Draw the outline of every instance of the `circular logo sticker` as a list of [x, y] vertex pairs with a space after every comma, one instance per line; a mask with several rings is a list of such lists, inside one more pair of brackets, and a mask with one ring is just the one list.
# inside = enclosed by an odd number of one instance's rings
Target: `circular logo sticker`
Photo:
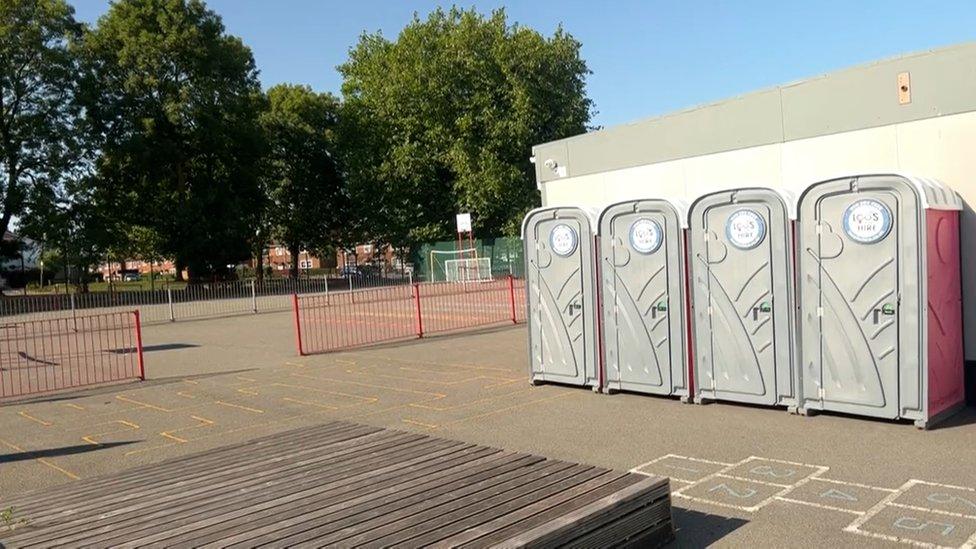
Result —
[[843, 219], [844, 230], [848, 237], [856, 242], [869, 244], [877, 242], [885, 238], [891, 229], [892, 221], [892, 214], [888, 207], [880, 201], [873, 199], [863, 199], [852, 203], [845, 211]]
[[554, 253], [563, 257], [571, 255], [575, 250], [577, 246], [577, 242], [578, 238], [575, 230], [566, 224], [558, 224], [550, 231], [550, 245]]
[[630, 228], [629, 235], [630, 244], [633, 249], [639, 253], [644, 254], [651, 254], [658, 250], [662, 242], [662, 231], [659, 225], [654, 221], [646, 218], [642, 218], [633, 222]]
[[754, 248], [762, 242], [765, 236], [766, 230], [765, 222], [762, 216], [752, 210], [746, 209], [741, 209], [732, 213], [727, 220], [726, 232], [727, 239], [737, 248], [745, 250]]

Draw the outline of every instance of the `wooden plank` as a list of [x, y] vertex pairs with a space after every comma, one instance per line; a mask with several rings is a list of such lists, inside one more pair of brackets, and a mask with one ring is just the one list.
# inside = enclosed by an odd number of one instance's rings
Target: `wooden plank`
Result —
[[342, 422], [332, 422], [321, 426], [263, 437], [260, 444], [244, 443], [26, 496], [18, 500], [35, 511], [30, 525], [14, 532], [2, 543], [17, 546], [32, 544], [130, 547], [145, 546], [192, 547], [328, 545], [379, 547], [523, 545], [532, 546], [633, 546], [662, 543], [673, 534], [667, 481], [414, 434], [383, 430]]
[[528, 507], [509, 517], [502, 517], [497, 521], [502, 522], [511, 521], [507, 524], [487, 524], [460, 535], [464, 538], [454, 543], [447, 540], [437, 546], [444, 547], [462, 546], [467, 547], [491, 547], [523, 531], [533, 528], [620, 490], [635, 483], [638, 479], [633, 476], [614, 471], [606, 471], [613, 479], [603, 485], [582, 487], [567, 491], [565, 495], [548, 499]]
[[135, 546], [164, 541], [168, 546], [191, 540], [194, 547], [206, 543], [205, 537], [216, 534], [216, 538], [225, 537], [230, 532], [256, 529], [256, 519], [260, 516], [282, 519], [299, 509], [313, 510], [328, 498], [352, 498], [379, 473], [394, 473], [403, 468], [405, 464], [415, 463], [430, 467], [454, 459], [475, 459], [489, 450], [474, 445], [466, 446], [456, 443], [449, 446], [440, 445], [408, 452], [377, 467], [363, 468], [354, 475], [343, 475], [338, 478], [322, 478], [302, 484], [280, 486], [276, 489], [251, 497], [245, 496], [232, 498], [231, 505], [211, 508], [204, 504], [204, 509], [193, 514], [192, 520], [166, 522], [164, 529], [156, 528], [140, 536], [129, 536], [109, 545], [127, 546], [122, 542]]
[[116, 546], [128, 540], [143, 540], [149, 542], [174, 536], [183, 531], [188, 531], [221, 521], [221, 517], [244, 509], [246, 515], [282, 495], [292, 501], [322, 493], [330, 493], [352, 476], [372, 474], [376, 470], [418, 456], [427, 456], [443, 451], [456, 451], [465, 447], [462, 443], [444, 441], [436, 439], [426, 439], [410, 445], [398, 445], [374, 459], [372, 452], [369, 458], [362, 461], [354, 460], [339, 467], [326, 464], [309, 464], [284, 472], [279, 469], [263, 480], [245, 487], [233, 487], [218, 493], [209, 492], [200, 498], [184, 502], [177, 500], [178, 505], [154, 506], [158, 511], [146, 514], [124, 525], [119, 524], [103, 535], [86, 538], [85, 542]]
[[[279, 520], [263, 521], [254, 528], [244, 532], [232, 532], [225, 537], [215, 536], [205, 541], [213, 546], [225, 547], [234, 545], [249, 546], [257, 545], [265, 536], [267, 541], [274, 541], [290, 528], [299, 527], [294, 530], [299, 531], [311, 524], [319, 524], [336, 519], [334, 513], [365, 503], [372, 505], [375, 500], [388, 495], [406, 495], [436, 487], [437, 483], [425, 479], [431, 469], [407, 468], [403, 478], [396, 478], [394, 482], [383, 479], [373, 485], [364, 487], [363, 492], [352, 499], [330, 497], [324, 500], [313, 502], [311, 509], [298, 513], [289, 512]], [[509, 467], [519, 467], [521, 462], [538, 458], [479, 447], [490, 454], [467, 456], [468, 459], [457, 459], [437, 466], [450, 473], [445, 479], [462, 478], [469, 475], [470, 471], [486, 465], [488, 474], [495, 474]]]
[[601, 515], [627, 511], [641, 503], [640, 496], [652, 492], [666, 491], [667, 480], [656, 477], [645, 477], [638, 482], [601, 499], [530, 530], [523, 532], [504, 541], [505, 546], [525, 546], [531, 544], [535, 546], [558, 546], [561, 538], [566, 537], [568, 532], [573, 532], [580, 528], [585, 526]]
[[306, 443], [291, 453], [286, 452], [266, 460], [258, 461], [253, 459], [241, 461], [234, 456], [226, 463], [211, 462], [202, 467], [187, 467], [187, 474], [175, 470], [169, 477], [158, 478], [154, 477], [143, 479], [133, 480], [124, 484], [108, 483], [103, 486], [91, 486], [86, 497], [66, 498], [62, 501], [57, 501], [57, 506], [41, 507], [42, 511], [38, 511], [31, 507], [20, 508], [24, 514], [32, 517], [34, 521], [43, 520], [56, 513], [77, 513], [77, 507], [88, 508], [106, 501], [116, 504], [127, 499], [134, 499], [143, 495], [146, 490], [167, 490], [171, 492], [177, 491], [202, 480], [211, 480], [228, 476], [241, 476], [247, 471], [268, 465], [294, 461], [313, 456], [317, 458], [334, 455], [344, 450], [374, 444], [388, 438], [384, 433], [375, 433], [362, 437], [343, 439], [331, 444], [318, 444]]
[[372, 520], [360, 523], [336, 533], [322, 537], [323, 530], [327, 530], [331, 525], [306, 532], [299, 536], [272, 544], [276, 546], [312, 541], [317, 545], [341, 544], [358, 547], [375, 539], [427, 520], [456, 508], [460, 508], [514, 489], [527, 486], [536, 486], [555, 475], [575, 474], [576, 465], [555, 461], [543, 461], [519, 476], [500, 482], [496, 479], [490, 479], [472, 488], [461, 491], [456, 490], [435, 498], [431, 498], [408, 507], [402, 511], [391, 513], [384, 513]]
[[[177, 482], [175, 486], [157, 485], [143, 486], [126, 494], [106, 495], [99, 499], [106, 504], [103, 508], [81, 504], [79, 508], [70, 508], [59, 515], [73, 519], [59, 525], [60, 534], [96, 535], [102, 531], [118, 527], [115, 520], [107, 523], [107, 519], [144, 521], [148, 510], [155, 508], [167, 509], [170, 503], [191, 498], [201, 494], [219, 494], [272, 479], [279, 469], [253, 471], [262, 467], [261, 461], [255, 460], [249, 464], [221, 474], [206, 475], [188, 483]], [[326, 466], [369, 456], [371, 452], [395, 452], [404, 442], [434, 440], [420, 435], [381, 437], [366, 445], [350, 443], [331, 453], [304, 459], [302, 463]], [[34, 538], [28, 530], [13, 539], [17, 541], [43, 541]], [[101, 527], [91, 531], [91, 518], [99, 515]], [[52, 520], [51, 516], [36, 518], [32, 515], [27, 515], [33, 521]], [[74, 541], [75, 536], [57, 538], [63, 543]]]
[[[506, 516], [523, 508], [547, 499], [551, 496], [571, 490], [605, 474], [605, 470], [597, 468], [590, 468], [570, 477], [520, 495], [513, 493], [506, 494], [507, 501], [483, 501], [464, 509], [465, 516], [458, 514], [441, 516], [415, 528], [397, 533], [395, 546], [420, 546], [427, 547], [450, 536], [467, 531], [481, 525]], [[372, 543], [383, 543], [382, 539]]]
[[328, 519], [323, 521], [318, 517], [313, 517], [284, 529], [275, 529], [264, 534], [260, 537], [251, 539], [247, 543], [274, 545], [288, 536], [301, 535], [316, 526], [322, 526], [328, 531], [347, 527], [352, 528], [366, 520], [383, 516], [388, 513], [422, 504], [430, 498], [448, 492], [456, 492], [472, 485], [496, 482], [521, 475], [536, 464], [544, 462], [543, 458], [517, 454], [512, 454], [495, 466], [483, 464], [467, 468], [448, 477], [429, 480], [422, 485], [423, 490], [412, 490], [412, 494], [406, 497], [399, 490], [365, 494], [362, 500], [350, 505], [343, 505], [330, 509]]
[[[200, 470], [206, 471], [217, 460], [226, 463], [233, 463], [235, 456], [239, 456], [238, 461], [245, 462], [251, 460], [248, 456], [263, 449], [261, 445], [270, 446], [269, 450], [265, 455], [271, 460], [295, 448], [305, 448], [309, 442], [316, 442], [315, 446], [319, 448], [370, 435], [379, 435], [384, 433], [384, 429], [344, 424], [340, 435], [333, 440], [324, 435], [328, 434], [317, 429], [312, 433], [300, 436], [300, 432], [291, 433], [276, 443], [273, 436], [258, 442], [252, 447], [245, 445], [237, 445], [209, 451], [156, 464], [145, 465], [120, 473], [87, 479], [12, 499], [9, 503], [28, 512], [33, 506], [43, 506], [53, 501], [64, 502], [73, 497], [87, 497], [93, 489], [112, 489], [119, 490], [134, 483], [149, 482], [153, 479], [163, 479], [175, 472], [185, 473]], [[238, 449], [247, 451], [233, 452]], [[200, 459], [192, 459], [197, 455]]]

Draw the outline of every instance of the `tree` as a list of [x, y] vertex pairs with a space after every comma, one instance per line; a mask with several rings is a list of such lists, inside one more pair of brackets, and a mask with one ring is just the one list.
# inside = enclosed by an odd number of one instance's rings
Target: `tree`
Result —
[[69, 45], [80, 37], [81, 27], [73, 18], [73, 10], [64, 0], [1, 0], [0, 5], [0, 208], [0, 235], [5, 234], [13, 218], [23, 216], [31, 193], [49, 191], [59, 184], [64, 174], [73, 168], [75, 148], [74, 140], [78, 111], [75, 101], [77, 63]]
[[590, 116], [591, 103], [583, 90], [588, 69], [580, 56], [580, 43], [560, 28], [548, 39], [532, 29], [509, 23], [503, 9], [486, 16], [453, 7], [449, 12], [438, 9], [422, 20], [416, 16], [394, 42], [378, 34], [364, 34], [339, 70], [344, 75], [341, 147], [352, 195], [369, 223], [361, 229], [367, 234], [400, 246], [450, 236], [455, 212], [470, 211], [481, 234], [515, 234], [526, 211], [540, 202], [529, 157], [532, 145], [584, 132]]
[[163, 252], [175, 258], [178, 276], [186, 266], [192, 279], [227, 275], [227, 266], [248, 257], [259, 213], [260, 195], [257, 170], [263, 147], [257, 116], [263, 107], [255, 64], [250, 50], [237, 38], [226, 34], [220, 17], [198, 0], [118, 0], [84, 38], [81, 104], [85, 107], [87, 131], [101, 153], [97, 161], [96, 194], [124, 225], [151, 227], [159, 233]]
[[282, 84], [268, 90], [268, 110], [260, 116], [268, 148], [264, 172], [268, 207], [267, 213], [272, 237], [287, 246], [291, 256], [291, 276], [297, 278], [299, 271], [299, 254], [302, 249], [308, 249], [323, 255], [334, 247], [343, 227], [346, 202], [343, 185], [333, 155], [335, 149], [333, 132], [337, 122], [339, 103], [333, 95], [316, 93], [306, 86]]

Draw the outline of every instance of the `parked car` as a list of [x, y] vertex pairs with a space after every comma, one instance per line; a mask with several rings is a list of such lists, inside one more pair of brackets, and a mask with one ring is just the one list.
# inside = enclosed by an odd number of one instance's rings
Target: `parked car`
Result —
[[361, 278], [364, 274], [360, 267], [356, 265], [346, 265], [340, 269], [339, 276], [342, 278]]
[[133, 282], [141, 280], [141, 275], [137, 272], [127, 272], [122, 275], [122, 280], [126, 282]]

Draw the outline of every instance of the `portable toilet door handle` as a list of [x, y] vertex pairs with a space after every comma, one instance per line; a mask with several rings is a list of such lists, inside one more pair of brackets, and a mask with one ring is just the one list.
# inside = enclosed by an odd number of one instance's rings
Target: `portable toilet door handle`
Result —
[[879, 308], [875, 308], [873, 311], [873, 315], [874, 323], [877, 324], [880, 322], [880, 316], [891, 316], [895, 315], [896, 309], [894, 304], [890, 303], [885, 303]]
[[753, 320], [758, 320], [758, 316], [760, 312], [763, 313], [770, 313], [772, 309], [771, 308], [771, 304], [768, 302], [762, 302], [757, 306], [752, 308], [753, 316]]
[[578, 311], [582, 311], [583, 307], [580, 301], [575, 301], [570, 303], [567, 310], [568, 314], [572, 316]]
[[656, 320], [658, 313], [665, 314], [668, 309], [667, 300], [663, 300], [656, 303], [651, 309], [651, 318]]

